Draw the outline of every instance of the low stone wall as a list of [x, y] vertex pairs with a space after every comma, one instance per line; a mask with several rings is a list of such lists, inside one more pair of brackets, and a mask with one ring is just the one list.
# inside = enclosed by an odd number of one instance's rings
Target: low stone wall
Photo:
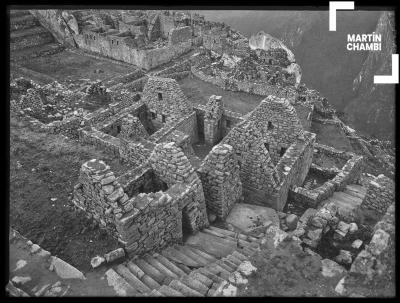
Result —
[[233, 79], [225, 79], [218, 76], [210, 76], [205, 74], [200, 70], [194, 67], [191, 67], [191, 73], [198, 78], [206, 82], [208, 82], [220, 87], [226, 90], [235, 91], [241, 91], [253, 94], [265, 96], [273, 95], [289, 99], [290, 101], [294, 101], [297, 95], [296, 90], [292, 89], [275, 85], [269, 85], [265, 83], [256, 83], [252, 82], [240, 81]]
[[302, 143], [300, 140], [290, 146], [277, 164], [276, 169], [280, 176], [281, 182], [274, 189], [269, 198], [272, 207], [278, 211], [282, 211], [286, 204], [291, 187], [302, 184], [306, 177], [312, 162], [312, 160], [315, 138], [315, 134], [305, 132], [305, 139]]
[[386, 209], [395, 201], [395, 186], [393, 180], [383, 175], [378, 175], [374, 180], [370, 181], [366, 194], [361, 205], [361, 209], [366, 210], [371, 210], [381, 215], [385, 213]]
[[165, 124], [163, 128], [151, 135], [150, 140], [156, 143], [164, 142], [168, 141], [168, 137], [176, 130], [180, 131], [190, 136], [191, 140], [191, 143], [195, 143], [198, 139], [197, 132], [197, 125], [196, 112], [192, 112], [191, 114], [178, 120], [179, 121], [174, 121], [170, 123]]
[[352, 158], [355, 154], [350, 152], [338, 150], [333, 147], [317, 143], [315, 143], [315, 146], [314, 146], [317, 151], [328, 156], [335, 158], [339, 158], [347, 161], [348, 160]]
[[155, 193], [142, 193], [132, 199], [133, 209], [123, 215], [117, 222], [117, 229], [120, 236], [120, 241], [125, 244], [125, 250], [132, 255], [140, 255], [146, 252], [153, 251], [157, 251], [166, 246], [171, 244], [180, 242], [182, 238], [182, 212], [180, 211], [178, 201], [174, 199], [167, 193], [161, 192]]
[[191, 68], [191, 64], [189, 59], [183, 60], [185, 61], [175, 63], [175, 64], [160, 71], [155, 73], [154, 76], [162, 77], [166, 77], [171, 78], [169, 75], [174, 73], [183, 72], [190, 72]]
[[126, 84], [134, 81], [145, 76], [145, 74], [142, 70], [138, 69], [134, 71], [127, 74], [115, 77], [111, 80], [106, 83], [110, 86], [112, 86], [118, 84]]
[[81, 129], [79, 132], [79, 141], [83, 143], [87, 143], [95, 146], [119, 157], [119, 151], [120, 139], [113, 137], [113, 136], [97, 130], [93, 128], [88, 129]]
[[[364, 157], [346, 152], [338, 152], [334, 149], [329, 148], [324, 151], [327, 152], [333, 152], [332, 156], [347, 158], [352, 155], [353, 155], [346, 163], [340, 171], [336, 171], [331, 169], [320, 169], [320, 171], [328, 176], [333, 174], [337, 174], [333, 178], [327, 181], [322, 185], [312, 190], [304, 188], [300, 186], [293, 186], [289, 193], [289, 197], [292, 202], [309, 207], [317, 207], [320, 202], [332, 196], [335, 191], [341, 191], [345, 189], [346, 185], [356, 183], [359, 179], [363, 171], [364, 165]], [[316, 170], [319, 166], [313, 166]]]
[[46, 127], [47, 131], [51, 133], [58, 134], [60, 133], [74, 139], [78, 139], [79, 135], [78, 129], [83, 126], [82, 125], [83, 117], [73, 117], [72, 118], [65, 120], [59, 121], [55, 121], [46, 125]]

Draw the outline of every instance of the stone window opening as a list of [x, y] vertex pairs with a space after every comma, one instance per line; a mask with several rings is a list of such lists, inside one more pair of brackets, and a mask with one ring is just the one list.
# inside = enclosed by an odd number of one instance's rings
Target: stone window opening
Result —
[[119, 134], [121, 131], [121, 126], [119, 125], [117, 125], [117, 133]]
[[116, 41], [117, 46], [119, 43], [119, 41]]
[[166, 121], [166, 116], [164, 115], [162, 115], [162, 122], [165, 123]]
[[159, 101], [163, 100], [162, 92], [161, 94], [159, 91], [158, 95], [158, 99]]
[[274, 129], [274, 124], [273, 126], [272, 121], [271, 123], [269, 120], [267, 129], [270, 130]]
[[269, 152], [269, 143], [265, 142], [267, 143], [264, 143], [264, 145], [268, 152]]
[[150, 112], [151, 116], [152, 121], [153, 120], [156, 119], [156, 113], [152, 112]]
[[115, 41], [111, 40], [112, 44], [114, 44], [114, 42]]
[[287, 149], [288, 148], [281, 147], [280, 152], [280, 157], [282, 157], [285, 153]]
[[226, 127], [229, 128], [231, 127], [231, 121], [230, 120], [226, 120]]

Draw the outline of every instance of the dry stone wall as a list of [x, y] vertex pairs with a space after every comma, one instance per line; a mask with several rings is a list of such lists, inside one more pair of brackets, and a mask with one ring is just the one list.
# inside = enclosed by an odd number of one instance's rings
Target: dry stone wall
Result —
[[191, 69], [191, 73], [198, 78], [206, 82], [208, 82], [220, 87], [226, 90], [235, 91], [241, 91], [249, 93], [263, 96], [267, 96], [272, 95], [282, 98], [286, 98], [291, 101], [295, 101], [297, 97], [297, 93], [296, 90], [289, 87], [285, 87], [277, 85], [268, 85], [264, 83], [257, 83], [246, 81], [240, 81], [235, 79], [227, 78], [223, 78], [219, 76], [214, 76], [206, 75], [202, 70], [192, 66]]
[[171, 121], [170, 123], [166, 123], [163, 128], [151, 135], [150, 140], [156, 143], [166, 142], [171, 139], [174, 131], [180, 131], [186, 134], [190, 137], [191, 144], [197, 142], [198, 138], [197, 128], [196, 113], [192, 112], [191, 114], [185, 117], [181, 118], [177, 121]]
[[361, 205], [361, 208], [365, 210], [372, 210], [379, 214], [384, 214], [386, 210], [395, 200], [395, 189], [393, 180], [392, 180], [384, 175], [379, 175], [373, 180], [369, 183], [366, 195], [365, 196]]
[[290, 199], [294, 202], [307, 207], [317, 207], [319, 203], [332, 196], [335, 191], [343, 191], [348, 184], [357, 183], [364, 169], [364, 160], [363, 156], [359, 156], [352, 153], [338, 151], [336, 149], [315, 144], [318, 150], [328, 153], [332, 156], [340, 157], [344, 159], [348, 159], [342, 169], [335, 172], [330, 171], [332, 170], [321, 170], [329, 174], [335, 173], [334, 177], [315, 189], [309, 189], [299, 186], [294, 186], [290, 191]]
[[121, 240], [124, 244], [127, 252], [133, 255], [140, 255], [146, 252], [153, 251], [157, 251], [166, 246], [171, 244], [180, 242], [182, 238], [182, 214], [179, 209], [178, 205], [178, 201], [173, 199], [168, 193], [160, 192], [154, 193], [141, 193], [131, 200], [133, 208], [118, 219], [116, 226]]
[[149, 137], [149, 136], [144, 127], [140, 121], [139, 118], [135, 117], [129, 114], [123, 118], [122, 121], [121, 126], [121, 130], [118, 137], [127, 140], [137, 141], [141, 138], [145, 138]]
[[287, 99], [279, 98], [272, 96], [268, 96], [266, 99], [262, 100], [258, 107], [250, 113], [248, 120], [252, 121], [255, 127], [259, 129], [265, 142], [269, 143], [269, 152], [274, 163], [278, 163], [280, 158], [288, 147], [299, 137], [303, 136], [303, 129], [296, 112], [294, 108]]
[[263, 205], [265, 203], [267, 194], [272, 193], [273, 189], [280, 181], [279, 177], [277, 173], [267, 150], [263, 143], [260, 132], [248, 121], [244, 121], [233, 128], [225, 138], [221, 142], [221, 144], [227, 144], [233, 147], [240, 167], [240, 178], [242, 182], [243, 190], [243, 194], [245, 198], [245, 202]]
[[313, 152], [313, 147], [316, 135], [312, 133], [304, 133], [304, 139], [300, 139], [296, 143], [292, 144], [282, 157], [276, 166], [276, 170], [280, 175], [281, 182], [274, 190], [272, 194], [269, 198], [270, 204], [276, 210], [282, 211], [286, 204], [290, 188], [298, 185], [303, 184], [312, 162]]
[[116, 237], [118, 236], [115, 227], [115, 216], [118, 214], [122, 214], [127, 208], [128, 210], [129, 199], [120, 185], [116, 180], [114, 173], [110, 169], [110, 167], [100, 160], [93, 159], [87, 162], [82, 165], [77, 185], [74, 187], [73, 198], [73, 202], [75, 206], [84, 211], [90, 219], [91, 217], [101, 225], [99, 226], [106, 228], [110, 233]]
[[193, 112], [193, 108], [190, 104], [180, 88], [179, 84], [174, 79], [155, 77], [150, 77], [144, 88], [143, 95], [143, 99], [149, 110], [157, 115], [164, 116], [165, 122], [176, 120]]
[[204, 132], [205, 142], [209, 144], [213, 145], [218, 142], [221, 137], [222, 133], [222, 118], [224, 111], [222, 97], [218, 96], [212, 95], [206, 105], [206, 109], [204, 117]]
[[214, 213], [218, 218], [223, 219], [228, 215], [234, 204], [240, 200], [242, 196], [242, 183], [240, 179], [240, 170], [232, 146], [225, 144], [221, 144], [214, 147], [203, 162], [201, 167], [197, 171], [200, 176], [203, 186], [205, 198], [208, 210]]
[[170, 30], [168, 39], [170, 45], [174, 45], [183, 42], [188, 41], [192, 36], [192, 31], [190, 26], [184, 26], [186, 27], [182, 27], [174, 28]]
[[208, 225], [208, 220], [206, 211], [206, 207], [202, 184], [194, 169], [181, 149], [176, 146], [174, 142], [164, 143], [156, 145], [150, 157], [150, 162], [157, 176], [170, 187], [175, 184], [180, 184], [187, 187], [177, 198], [181, 201], [180, 208], [183, 209], [183, 214], [187, 227], [193, 232], [194, 232]]

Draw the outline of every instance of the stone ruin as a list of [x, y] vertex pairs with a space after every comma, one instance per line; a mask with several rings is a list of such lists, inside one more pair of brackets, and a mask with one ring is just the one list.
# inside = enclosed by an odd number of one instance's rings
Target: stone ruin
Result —
[[[354, 279], [353, 274], [364, 274], [371, 279], [371, 272], [380, 271], [382, 253], [393, 244], [391, 239], [394, 233], [394, 182], [383, 175], [371, 178], [363, 191], [359, 191], [364, 163], [364, 157], [315, 143], [316, 135], [310, 132], [311, 122], [335, 118], [335, 112], [318, 92], [297, 84], [300, 80], [291, 69], [292, 62], [283, 47], [249, 50], [248, 40], [239, 33], [223, 25], [181, 13], [145, 12], [87, 14], [81, 11], [64, 12], [59, 19], [60, 24], [66, 23], [71, 32], [66, 40], [75, 42], [80, 48], [149, 69], [168, 62], [200, 45], [199, 52], [189, 58], [147, 76], [141, 69], [113, 79], [110, 91], [99, 81], [89, 83], [75, 90], [66, 88], [57, 82], [40, 87], [29, 81], [18, 79], [11, 85], [12, 94], [21, 97], [11, 102], [13, 111], [26, 113], [30, 122], [39, 130], [63, 135], [103, 149], [120, 160], [128, 169], [119, 176], [104, 161], [93, 159], [83, 164], [73, 194], [73, 204], [117, 239], [123, 248], [115, 251], [118, 255], [106, 254], [107, 263], [126, 253], [135, 256], [155, 252], [184, 241], [186, 237], [208, 227], [216, 219], [225, 221], [237, 203], [270, 208], [280, 216], [274, 229], [276, 238], [286, 234], [294, 237], [304, 245], [304, 251], [323, 254], [321, 247], [328, 244], [336, 254], [328, 257], [350, 270], [345, 280]], [[194, 76], [228, 90], [248, 92], [266, 96], [254, 110], [245, 115], [226, 110], [222, 96], [211, 95], [206, 105], [194, 105], [189, 102], [176, 80], [189, 76]], [[90, 113], [84, 110], [74, 110], [67, 105], [83, 98], [105, 98], [108, 104]], [[47, 121], [41, 117], [44, 108], [51, 108], [61, 103], [65, 111], [56, 115], [63, 121]], [[321, 154], [339, 160], [341, 166], [328, 168], [314, 160]], [[287, 212], [289, 203], [308, 208], [300, 218]], [[363, 216], [381, 219], [371, 231], [364, 229]], [[316, 185], [307, 179], [311, 173], [323, 176], [321, 184]], [[266, 231], [267, 224], [254, 227], [253, 232]], [[144, 92], [136, 94], [126, 93], [126, 88]], [[332, 266], [338, 264], [326, 258]], [[352, 207], [343, 206], [344, 200]], [[337, 200], [338, 192], [343, 200]]]
[[[120, 242], [126, 253], [136, 255], [159, 251], [176, 243], [182, 243], [186, 237], [206, 227], [216, 219], [225, 220], [237, 203], [254, 204], [270, 208], [281, 214], [289, 202], [308, 207], [319, 207], [307, 218], [297, 220], [294, 215], [287, 215], [280, 220], [281, 227], [298, 237], [306, 247], [319, 251], [325, 244], [338, 254], [329, 257], [348, 269], [371, 235], [363, 229], [358, 216], [359, 211], [382, 215], [393, 199], [393, 185], [383, 176], [377, 177], [369, 183], [364, 197], [360, 198], [359, 206], [346, 213], [340, 206], [326, 202], [339, 191], [346, 190], [348, 185], [359, 182], [363, 166], [363, 160], [361, 156], [341, 151], [315, 143], [315, 136], [304, 128], [294, 104], [285, 98], [270, 96], [261, 101], [255, 109], [244, 116], [226, 109], [221, 96], [210, 96], [207, 105], [191, 105], [174, 79], [150, 76], [137, 100], [128, 96], [86, 115], [72, 117], [58, 124], [42, 124], [42, 130], [58, 132], [77, 138], [80, 142], [93, 144], [113, 154], [131, 168], [118, 177], [106, 163], [94, 159], [83, 164], [73, 195], [73, 202], [78, 209], [94, 220]], [[325, 168], [314, 163], [314, 155], [340, 158], [343, 167]], [[315, 188], [304, 187], [306, 176], [311, 172], [328, 176], [324, 184]], [[91, 85], [93, 95], [102, 95], [101, 83]], [[197, 144], [210, 150], [205, 156], [198, 153]], [[35, 94], [30, 90], [26, 95], [39, 96], [40, 90]], [[46, 98], [52, 101], [51, 93]]]
[[[85, 163], [82, 168], [80, 182], [75, 189], [74, 200], [77, 206], [113, 233], [124, 245], [128, 252], [137, 254], [160, 249], [172, 243], [181, 241], [184, 233], [192, 233], [209, 224], [207, 217], [212, 214], [223, 220], [237, 202], [246, 201], [282, 210], [286, 203], [290, 186], [302, 184], [311, 164], [315, 135], [304, 131], [293, 107], [285, 100], [271, 97], [263, 100], [257, 108], [245, 116], [225, 110], [221, 96], [211, 96], [207, 106], [191, 106], [175, 80], [151, 76], [143, 89], [143, 101], [128, 106], [119, 114], [102, 118], [93, 124], [88, 124], [80, 130], [80, 140], [110, 149], [123, 160], [132, 164], [137, 168], [116, 178], [106, 169], [107, 165], [102, 162], [100, 172], [87, 173], [87, 167], [99, 161]], [[198, 157], [192, 146], [199, 143], [211, 147], [209, 154], [203, 159]], [[163, 220], [156, 214], [166, 207], [171, 209]]]

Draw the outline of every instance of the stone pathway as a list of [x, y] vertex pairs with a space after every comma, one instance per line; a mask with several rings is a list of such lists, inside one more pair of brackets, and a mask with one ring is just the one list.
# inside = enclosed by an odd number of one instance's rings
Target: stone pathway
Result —
[[230, 276], [237, 270], [238, 266], [256, 252], [262, 240], [215, 227], [209, 227], [188, 238], [184, 245], [175, 245], [167, 248], [160, 253], [150, 254], [127, 261], [114, 267], [105, 273], [116, 289], [120, 289], [121, 294], [133, 293], [138, 296], [215, 296], [217, 290], [223, 283], [227, 283]]
[[6, 288], [11, 296], [160, 296], [211, 296], [220, 295], [217, 291], [221, 285], [226, 285], [241, 264], [257, 251], [260, 247], [261, 239], [214, 227], [209, 227], [189, 237], [184, 245], [174, 245], [165, 249], [159, 253], [147, 254], [127, 260], [120, 264], [101, 267], [84, 275], [77, 269], [34, 244], [12, 229], [10, 233], [10, 255], [9, 266], [10, 270], [9, 283]]
[[321, 207], [326, 204], [332, 202], [338, 207], [338, 211], [339, 215], [345, 217], [345, 218], [353, 216], [353, 212], [361, 205], [363, 199], [366, 194], [367, 188], [360, 185], [352, 184], [346, 186], [345, 190], [343, 191], [334, 192], [332, 196], [321, 203]]

